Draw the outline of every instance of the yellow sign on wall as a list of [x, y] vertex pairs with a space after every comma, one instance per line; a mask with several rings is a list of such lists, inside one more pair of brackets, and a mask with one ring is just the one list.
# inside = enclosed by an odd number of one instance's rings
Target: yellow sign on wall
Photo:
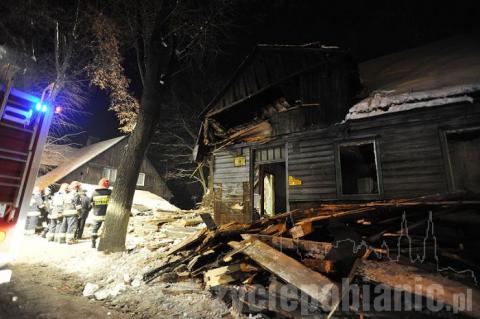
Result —
[[302, 180], [300, 179], [298, 179], [292, 176], [289, 176], [288, 179], [289, 186], [297, 186], [302, 185]]
[[246, 164], [246, 160], [245, 156], [236, 156], [234, 159], [234, 166], [237, 167], [245, 166]]

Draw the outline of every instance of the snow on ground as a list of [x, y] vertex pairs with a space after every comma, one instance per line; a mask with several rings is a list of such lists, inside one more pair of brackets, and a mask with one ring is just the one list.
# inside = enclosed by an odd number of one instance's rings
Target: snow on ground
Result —
[[[134, 194], [133, 205], [141, 205], [146, 207], [151, 210], [156, 210], [169, 212], [173, 212], [180, 211], [180, 209], [163, 198], [159, 196], [148, 191], [140, 190], [136, 190]], [[89, 197], [98, 186], [97, 185], [82, 183], [82, 187], [86, 192]], [[113, 187], [110, 188], [113, 189]]]
[[[131, 227], [142, 228], [141, 236], [132, 231], [127, 236], [127, 252], [106, 255], [91, 248], [89, 239], [80, 240], [77, 244], [71, 245], [52, 243], [36, 235], [24, 238], [18, 258], [12, 265], [13, 277], [23, 275], [21, 282], [15, 280], [9, 285], [6, 293], [20, 297], [19, 301], [11, 301], [11, 306], [22, 305], [22, 297], [24, 302], [34, 300], [39, 303], [44, 293], [39, 287], [50, 287], [66, 296], [77, 297], [83, 295], [84, 300], [122, 314], [127, 314], [129, 318], [220, 318], [229, 311], [224, 304], [205, 290], [201, 282], [187, 277], [180, 277], [173, 273], [168, 273], [166, 278], [160, 278], [147, 285], [143, 282], [142, 277], [145, 272], [163, 264], [173, 257], [164, 257], [164, 252], [168, 250], [171, 244], [178, 241], [167, 238], [161, 239], [155, 237], [161, 233], [153, 227], [148, 234], [144, 234], [149, 228], [141, 222], [136, 221], [137, 217], [132, 217]], [[62, 316], [59, 309], [59, 318], [83, 318], [81, 313], [72, 313]], [[27, 297], [25, 290], [39, 295]], [[84, 236], [88, 238], [90, 234], [90, 227]], [[40, 318], [57, 318], [45, 316]], [[147, 216], [139, 216], [139, 220]], [[110, 318], [119, 318], [117, 315]], [[0, 292], [0, 300], [3, 300]]]
[[176, 211], [180, 211], [180, 209], [161, 197], [157, 195], [147, 191], [141, 190], [136, 190], [134, 195], [133, 202], [134, 205], [142, 205], [154, 210], [165, 211], [170, 212]]

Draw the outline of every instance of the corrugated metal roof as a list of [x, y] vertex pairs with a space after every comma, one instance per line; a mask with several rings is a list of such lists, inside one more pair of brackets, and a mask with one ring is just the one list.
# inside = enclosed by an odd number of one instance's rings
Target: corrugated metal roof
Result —
[[73, 153], [70, 159], [51, 171], [45, 175], [37, 178], [36, 185], [42, 189], [50, 185], [55, 183], [72, 172], [78, 168], [109, 149], [127, 137], [128, 136], [122, 136], [115, 138], [104, 141], [87, 146], [78, 150], [77, 152]]

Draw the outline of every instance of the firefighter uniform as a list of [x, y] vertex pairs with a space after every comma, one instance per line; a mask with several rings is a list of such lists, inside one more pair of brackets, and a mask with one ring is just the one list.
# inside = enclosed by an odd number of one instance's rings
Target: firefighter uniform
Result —
[[96, 189], [92, 194], [92, 209], [93, 213], [94, 221], [92, 232], [92, 248], [96, 248], [96, 241], [98, 237], [98, 232], [105, 218], [106, 213], [111, 194], [111, 190], [108, 189], [109, 183], [107, 179], [102, 179], [99, 184], [100, 187]]
[[63, 218], [62, 223], [60, 227], [60, 238], [64, 238], [64, 241], [61, 241], [61, 243], [65, 243], [72, 244], [74, 240], [75, 235], [78, 225], [78, 214], [81, 207], [79, 201], [80, 199], [78, 191], [70, 190], [70, 192], [65, 195], [64, 200]]
[[62, 221], [62, 217], [64, 206], [65, 195], [67, 194], [67, 190], [68, 184], [62, 184], [60, 190], [56, 193], [54, 195], [52, 199], [52, 207], [50, 215], [48, 216], [50, 220], [49, 225], [49, 229], [46, 237], [48, 241], [54, 241], [61, 242], [65, 240], [65, 237], [61, 238], [60, 231], [60, 226]]
[[26, 222], [25, 227], [25, 235], [31, 235], [35, 234], [36, 228], [41, 215], [41, 210], [44, 206], [40, 191], [37, 187], [33, 192], [30, 202], [27, 214]]
[[89, 212], [91, 208], [91, 201], [90, 197], [88, 197], [85, 190], [80, 190], [80, 191], [79, 195], [81, 208], [80, 209], [80, 214], [78, 220], [78, 227], [76, 237], [76, 239], [80, 239], [82, 238], [85, 224], [88, 217]]
[[49, 216], [51, 215], [52, 211], [52, 198], [50, 190], [50, 188], [46, 188], [44, 191], [43, 202], [44, 206], [42, 220], [42, 224], [43, 228], [42, 235], [43, 238], [46, 238], [49, 228], [50, 219]]

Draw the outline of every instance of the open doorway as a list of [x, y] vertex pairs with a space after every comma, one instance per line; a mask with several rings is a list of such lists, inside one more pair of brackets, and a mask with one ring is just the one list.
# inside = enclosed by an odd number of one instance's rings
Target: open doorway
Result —
[[261, 216], [272, 216], [276, 214], [285, 212], [287, 209], [286, 168], [284, 156], [284, 145], [267, 148], [259, 149], [255, 151], [254, 171], [254, 191], [253, 198], [255, 211]]
[[286, 178], [285, 165], [284, 161], [279, 163], [263, 164], [255, 165], [256, 184], [254, 196], [255, 198], [255, 208], [262, 216], [265, 215], [272, 216], [278, 213], [286, 212]]

